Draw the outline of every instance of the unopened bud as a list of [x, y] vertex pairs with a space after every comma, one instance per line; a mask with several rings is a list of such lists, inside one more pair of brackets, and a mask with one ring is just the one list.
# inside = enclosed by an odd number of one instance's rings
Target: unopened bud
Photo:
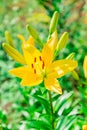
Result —
[[42, 49], [43, 45], [43, 44], [40, 39], [38, 33], [32, 26], [28, 25], [27, 24], [27, 28], [31, 35], [37, 42], [37, 43]]
[[79, 76], [75, 70], [74, 69], [71, 73], [72, 75], [75, 80], [79, 80]]
[[8, 31], [5, 31], [5, 35], [7, 43], [9, 43], [13, 48], [14, 46], [14, 44], [10, 34]]
[[27, 24], [27, 28], [33, 38], [34, 37], [36, 40], [38, 37], [38, 33], [32, 26], [28, 25]]
[[[79, 76], [75, 70], [74, 69], [71, 73], [71, 74], [75, 80], [79, 80]], [[74, 52], [72, 53], [65, 58], [68, 60], [72, 60], [74, 58], [75, 54]]]
[[49, 33], [52, 34], [55, 30], [57, 26], [58, 18], [58, 13], [59, 12], [55, 11], [51, 20], [49, 29]]
[[23, 54], [21, 54], [15, 49], [10, 45], [6, 43], [3, 43], [2, 45], [5, 51], [6, 51], [9, 56], [10, 56], [16, 61], [22, 64], [26, 64], [23, 56], [21, 55]]
[[53, 51], [56, 47], [58, 42], [58, 34], [56, 30], [52, 35], [51, 39], [47, 40], [50, 41], [49, 44], [49, 46], [53, 48]]
[[68, 39], [68, 32], [64, 32], [60, 39], [58, 43], [56, 51], [57, 50], [59, 52], [61, 50], [66, 46]]
[[87, 54], [84, 59], [83, 65], [84, 75], [87, 80]]

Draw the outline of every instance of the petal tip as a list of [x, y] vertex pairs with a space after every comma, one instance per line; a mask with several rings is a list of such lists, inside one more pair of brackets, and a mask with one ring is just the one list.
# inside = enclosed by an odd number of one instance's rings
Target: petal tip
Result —
[[60, 89], [59, 91], [58, 89], [58, 94], [61, 94], [62, 96], [62, 89]]

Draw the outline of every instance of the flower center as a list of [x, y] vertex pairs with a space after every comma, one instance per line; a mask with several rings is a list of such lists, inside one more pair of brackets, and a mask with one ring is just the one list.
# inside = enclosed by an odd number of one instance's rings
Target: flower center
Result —
[[34, 57], [33, 64], [32, 62], [31, 67], [33, 70], [34, 74], [36, 74], [40, 73], [44, 75], [45, 65], [44, 61], [41, 56], [37, 57]]

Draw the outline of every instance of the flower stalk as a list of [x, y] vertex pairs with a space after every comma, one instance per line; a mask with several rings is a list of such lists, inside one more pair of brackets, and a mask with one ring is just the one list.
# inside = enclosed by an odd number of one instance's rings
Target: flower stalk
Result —
[[50, 91], [48, 91], [50, 104], [51, 117], [52, 126], [52, 130], [54, 130], [54, 118], [53, 107], [52, 100], [52, 96]]

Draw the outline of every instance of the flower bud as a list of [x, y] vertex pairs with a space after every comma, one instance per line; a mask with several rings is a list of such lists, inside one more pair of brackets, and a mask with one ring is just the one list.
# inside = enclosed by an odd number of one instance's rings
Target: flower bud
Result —
[[54, 51], [56, 47], [58, 42], [58, 34], [56, 30], [52, 35], [52, 37], [47, 41], [50, 41], [49, 44], [50, 47], [53, 48]]
[[[79, 80], [79, 76], [75, 70], [74, 69], [71, 73], [71, 74], [75, 80]], [[68, 60], [72, 60], [74, 57], [75, 53], [72, 53], [65, 58]]]
[[3, 43], [2, 45], [7, 54], [10, 56], [16, 61], [22, 64], [26, 64], [23, 56], [21, 55], [23, 54], [21, 54], [15, 49], [10, 45], [6, 43]]
[[66, 45], [68, 40], [68, 32], [64, 32], [59, 41], [56, 49], [58, 52], [63, 49]]
[[84, 59], [83, 65], [84, 75], [87, 80], [87, 54]]
[[79, 80], [79, 76], [75, 70], [74, 69], [71, 73], [72, 75], [75, 80]]
[[9, 43], [13, 48], [14, 46], [14, 44], [9, 32], [7, 31], [5, 31], [5, 35], [7, 43]]
[[55, 30], [57, 26], [58, 18], [58, 13], [59, 12], [55, 11], [51, 20], [49, 29], [49, 33], [52, 34]]
[[70, 54], [66, 57], [66, 59], [71, 60], [74, 58], [75, 53], [74, 52]]
[[27, 28], [33, 38], [34, 37], [36, 40], [38, 37], [38, 33], [32, 26], [28, 25], [27, 24]]
[[27, 24], [27, 28], [31, 35], [37, 42], [37, 43], [42, 49], [43, 45], [43, 44], [40, 39], [38, 33], [32, 26], [28, 25]]

